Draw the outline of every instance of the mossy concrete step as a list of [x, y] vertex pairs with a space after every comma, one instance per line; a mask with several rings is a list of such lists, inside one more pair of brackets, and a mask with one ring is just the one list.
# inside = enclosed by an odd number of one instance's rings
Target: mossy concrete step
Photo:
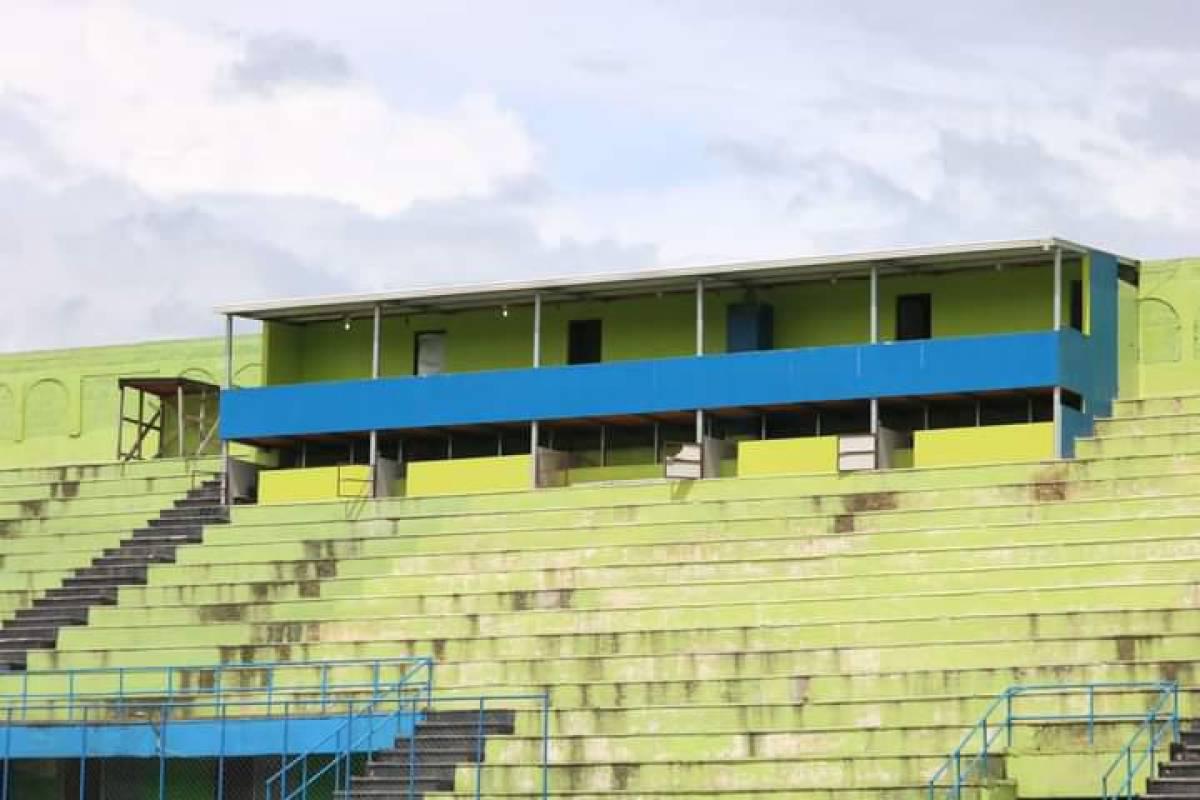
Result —
[[1076, 562], [1010, 566], [956, 566], [943, 569], [933, 566], [915, 575], [903, 563], [888, 571], [785, 575], [770, 578], [617, 586], [598, 588], [527, 590], [451, 594], [421, 591], [421, 586], [408, 587], [412, 593], [388, 595], [385, 581], [377, 590], [350, 597], [300, 599], [281, 603], [258, 602], [212, 607], [173, 606], [109, 610], [93, 620], [93, 627], [140, 625], [188, 625], [219, 619], [267, 622], [354, 620], [365, 616], [388, 617], [483, 614], [499, 617], [521, 612], [571, 609], [579, 615], [647, 608], [689, 608], [744, 602], [747, 596], [771, 597], [772, 602], [873, 594], [887, 597], [936, 591], [981, 591], [1068, 584], [1079, 586], [1185, 580], [1200, 571], [1200, 556], [1185, 554], [1177, 558], [1135, 557], [1127, 561]]
[[[19, 503], [0, 503], [0, 519], [3, 523], [3, 532], [12, 535], [34, 536], [75, 531], [82, 532], [111, 529], [113, 520], [136, 514], [156, 514], [159, 510], [171, 507], [174, 501], [184, 496], [185, 491], [156, 494], [141, 493], [122, 496], [92, 498], [64, 501], [23, 501]], [[97, 522], [109, 521], [106, 527], [97, 527]]]
[[[1043, 638], [1033, 653], [1026, 640], [1008, 640], [957, 642], [921, 642], [888, 646], [795, 646], [784, 650], [741, 653], [720, 652], [702, 655], [600, 655], [569, 657], [496, 659], [439, 665], [439, 681], [447, 685], [484, 682], [536, 684], [569, 679], [624, 681], [653, 678], [664, 680], [703, 678], [709, 668], [734, 669], [740, 658], [748, 664], [767, 664], [775, 674], [802, 674], [901, 672], [934, 668], [1037, 667], [1045, 663], [1085, 663], [1089, 660], [1125, 663], [1179, 661], [1193, 656], [1198, 636], [1165, 634], [1143, 637], [1117, 634], [1105, 637]], [[351, 637], [341, 641], [306, 636], [303, 625], [289, 631], [286, 625], [276, 632], [283, 641], [242, 641], [232, 633], [207, 635], [208, 629], [191, 630], [187, 644], [155, 641], [154, 645], [129, 644], [105, 649], [57, 648], [51, 662], [38, 664], [38, 669], [101, 667], [116, 665], [161, 666], [246, 661], [248, 656], [284, 659], [375, 658], [394, 657], [399, 649], [391, 643], [396, 637], [388, 629], [371, 638]], [[595, 650], [601, 654], [605, 636], [595, 636]]]
[[[746, 731], [717, 733], [705, 731], [660, 731], [648, 734], [624, 733], [608, 735], [567, 733], [552, 729], [549, 745], [549, 763], [618, 762], [724, 761], [751, 758], [796, 758], [818, 754], [827, 758], [836, 757], [855, 758], [867, 753], [878, 757], [895, 757], [918, 753], [942, 753], [951, 751], [966, 733], [962, 726], [913, 726], [879, 728], [849, 727], [818, 728], [812, 726], [785, 732]], [[542, 740], [535, 734], [492, 739], [487, 742], [486, 755], [490, 763], [531, 764], [540, 760]], [[1070, 742], [1089, 736], [1085, 724], [1014, 727], [1014, 748], [1027, 747], [1035, 739]], [[1092, 733], [1098, 750], [1116, 752], [1128, 740], [1129, 728], [1100, 724]]]
[[0, 486], [0, 503], [20, 503], [28, 501], [78, 501], [117, 496], [127, 496], [139, 494], [184, 493], [198, 482], [198, 475], [182, 473], [177, 475], [146, 478], [127, 478], [85, 481], [56, 481], [47, 483]]
[[[645, 525], [630, 526], [523, 529], [507, 530], [501, 538], [494, 533], [459, 532], [448, 534], [430, 534], [389, 531], [377, 524], [365, 529], [374, 535], [368, 538], [347, 538], [313, 541], [277, 541], [267, 538], [270, 544], [227, 546], [218, 543], [181, 552], [180, 564], [244, 563], [248, 560], [281, 561], [332, 559], [361, 556], [481, 552], [490, 549], [542, 549], [562, 547], [564, 538], [572, 535], [597, 546], [654, 542], [717, 540], [730, 538], [723, 524], [717, 522], [687, 530], [682, 538], [674, 528]], [[1200, 514], [1200, 495], [1097, 501], [1066, 502], [1053, 505], [1000, 507], [911, 512], [879, 512], [867, 517], [822, 516], [787, 518], [787, 533], [796, 536], [837, 535], [858, 533], [992, 526], [1035, 523], [1045, 525], [1094, 519], [1122, 520], [1131, 525], [1142, 519]], [[767, 529], [774, 524], [764, 518], [760, 526]]]
[[1160, 435], [1200, 433], [1200, 414], [1165, 414], [1154, 416], [1125, 417], [1097, 420], [1095, 427], [1095, 437], [1100, 438], [1146, 435]]
[[[599, 511], [619, 507], [623, 514], [634, 513], [639, 507], [665, 504], [726, 502], [759, 498], [856, 495], [929, 489], [940, 490], [1028, 483], [1059, 483], [1064, 481], [1127, 477], [1147, 473], [1159, 474], [1173, 470], [1194, 471], [1198, 449], [1148, 457], [1135, 455], [1122, 459], [1080, 459], [1050, 464], [1026, 465], [996, 465], [833, 475], [720, 479], [687, 484], [665, 482], [631, 486], [625, 485], [578, 487], [487, 495], [468, 495], [434, 498], [394, 498], [354, 504], [354, 516], [361, 519], [384, 518], [423, 520], [428, 526], [440, 520], [476, 516], [517, 515], [528, 513]], [[271, 506], [240, 506], [234, 510], [234, 522], [241, 524], [345, 521], [351, 509], [343, 502]]]
[[[834, 622], [863, 624], [864, 597], [830, 597], [820, 600], [756, 602], [752, 599], [722, 606], [708, 605], [692, 608], [670, 606], [659, 609], [607, 610], [586, 614], [543, 611], [504, 615], [447, 615], [442, 617], [384, 618], [377, 620], [391, 639], [408, 642], [460, 638], [523, 636], [605, 636], [610, 641], [623, 634], [751, 627], [766, 630], [801, 625], [822, 625]], [[958, 593], [936, 592], [911, 596], [902, 603], [895, 597], [873, 619], [887, 623], [945, 615], [947, 603], [953, 603], [959, 617], [978, 616], [981, 625], [1003, 614], [1025, 615], [1032, 631], [1048, 613], [1073, 611], [1082, 614], [1091, 609], [1107, 612], [1124, 607], [1136, 611], [1148, 606], [1196, 605], [1194, 578], [1158, 585], [1107, 586], [1092, 590], [1069, 585], [1052, 589], [1038, 586], [981, 595], [968, 589]], [[273, 644], [285, 639], [294, 643], [334, 639], [347, 644], [375, 639], [358, 617], [345, 621], [253, 625], [220, 619], [215, 613], [201, 627], [215, 629], [209, 636], [227, 644]], [[129, 649], [159, 629], [139, 624], [128, 629], [93, 626], [73, 632], [71, 639], [59, 643], [61, 649]], [[1175, 620], [1172, 615], [1162, 615], [1162, 626]]]
[[[716, 788], [717, 784], [703, 788], [667, 788], [657, 787], [646, 789], [591, 791], [584, 790], [576, 791], [554, 788], [547, 796], [551, 800], [793, 800], [880, 800], [881, 795], [891, 800], [929, 800], [927, 784], [923, 783], [870, 788], [790, 788], [745, 790]], [[474, 790], [453, 792], [427, 792], [422, 795], [425, 800], [479, 800]], [[541, 797], [541, 792], [519, 791], [508, 792], [490, 791], [485, 795], [490, 800], [527, 800], [531, 797]], [[966, 787], [961, 794], [962, 800], [999, 800], [996, 796], [984, 797], [976, 787]]]
[[[746, 478], [702, 482], [686, 493], [670, 493], [656, 487], [607, 487], [570, 496], [574, 503], [564, 502], [559, 490], [491, 496], [462, 496], [451, 510], [412, 508], [393, 498], [367, 504], [355, 518], [363, 520], [384, 518], [417, 524], [424, 530], [435, 530], [444, 525], [503, 527], [515, 522], [528, 525], [530, 520], [565, 519], [575, 523], [592, 519], [587, 513], [627, 522], [660, 506], [698, 505], [708, 507], [785, 498], [819, 497], [827, 500], [831, 508], [855, 511], [879, 502], [877, 495], [902, 496], [924, 492], [974, 489], [986, 492], [999, 487], [1025, 487], [1034, 491], [1033, 499], [1048, 499], [1065, 483], [1196, 473], [1197, 456], [1173, 454], [1147, 458], [1134, 456], [1095, 463], [1068, 461], [1031, 471], [1024, 468], [1013, 474], [1000, 474], [992, 481], [967, 481], [960, 485], [943, 481], [903, 481], [899, 479], [934, 471], [919, 470], [827, 476], [807, 487], [778, 479]], [[349, 518], [343, 503], [292, 506], [241, 506], [234, 509], [234, 522], [241, 525], [345, 522]], [[738, 490], [715, 495], [700, 489], [723, 482]], [[509, 508], [513, 497], [522, 499], [518, 507]], [[489, 505], [478, 498], [496, 500]]]
[[[526, 616], [526, 628], [518, 633], [482, 629], [467, 619], [467, 635], [445, 626], [424, 637], [413, 629], [390, 634], [392, 650], [370, 651], [374, 638], [360, 627], [289, 624], [270, 626], [236, 626], [238, 634], [258, 635], [256, 641], [225, 648], [222, 660], [263, 661], [287, 660], [292, 652], [287, 644], [277, 646], [274, 640], [285, 634], [307, 658], [335, 658], [339, 645], [364, 657], [391, 657], [401, 655], [445, 657], [452, 643], [462, 642], [462, 647], [479, 648], [477, 657], [486, 658], [541, 642], [513, 655], [564, 654], [576, 655], [625, 652], [656, 652], [676, 648], [696, 650], [703, 643], [710, 649], [744, 650], [753, 641], [795, 642], [793, 629], [839, 622], [862, 625], [862, 598], [830, 598], [822, 603], [807, 601], [801, 610], [791, 602], [759, 608], [752, 602], [702, 610], [700, 623], [669, 610], [632, 616], [637, 624], [624, 631], [562, 633], [537, 627], [541, 619], [532, 612]], [[1173, 585], [1110, 587], [1097, 591], [1068, 586], [1051, 591], [1038, 587], [1019, 592], [998, 593], [976, 600], [973, 592], [962, 592], [960, 600], [943, 592], [912, 599], [899, 609], [875, 604], [887, 612], [875, 614], [877, 623], [886, 626], [906, 619], [939, 618], [950, 607], [972, 601], [958, 612], [965, 623], [982, 625], [1006, 615], [1027, 619], [1030, 632], [1040, 630], [1042, 617], [1055, 611], [1083, 615], [1090, 609], [1106, 615], [1109, 622], [1128, 612], [1159, 623], [1132, 634], [1124, 645], [1133, 650], [1142, 637], [1179, 622], [1178, 616], [1187, 612], [1142, 611], [1149, 602], [1164, 608], [1188, 602], [1195, 592], [1193, 581]], [[147, 647], [141, 637], [156, 630], [87, 628], [76, 632], [77, 639], [62, 643], [64, 650], [73, 645], [117, 658]], [[172, 648], [181, 664], [213, 662], [212, 650], [198, 657], [187, 649]], [[328, 648], [317, 642], [328, 626], [335, 642]], [[697, 640], [698, 631], [712, 631], [706, 640]]]
[[1200, 433], [1166, 433], [1153, 435], [1141, 435], [1105, 436], [1101, 438], [1086, 438], [1076, 441], [1076, 456], [1082, 458], [1100, 458], [1117, 459], [1135, 456], [1172, 455], [1195, 452], [1200, 443]]
[[[1022, 683], [1154, 681], [1167, 677], [1187, 686], [1195, 685], [1196, 665], [1193, 661], [1127, 661], [1123, 663], [1076, 663], [1047, 661], [1031, 668], [939, 668], [935, 665], [901, 672], [874, 672], [851, 675], [796, 670], [793, 643], [786, 639], [787, 630], [774, 630], [771, 635], [739, 643], [734, 631], [720, 631], [710, 636], [658, 633], [631, 636], [620, 646], [592, 636], [597, 658], [576, 658], [561, 672], [548, 668], [535, 684], [520, 684], [579, 694], [597, 703], [613, 705], [643, 697], [718, 690], [729, 698], [752, 689], [756, 680], [803, 697], [888, 700], [904, 697], [967, 695], [988, 696], [1006, 686]], [[475, 694], [494, 692], [497, 684], [491, 662], [527, 658], [554, 660], [584, 653], [557, 652], [543, 639], [484, 640], [458, 657], [455, 641], [445, 644], [444, 663], [459, 662], [464, 675], [454, 689]], [[139, 677], [132, 672], [124, 678], [129, 691], [163, 692], [160, 676]], [[37, 676], [38, 691], [57, 692], [66, 690], [68, 679], [64, 676]], [[606, 679], [597, 660], [621, 653], [622, 675]], [[409, 647], [387, 649], [381, 642], [354, 651], [365, 658], [387, 651], [392, 657], [409, 654]], [[113, 691], [118, 679], [111, 675], [89, 677], [90, 691]], [[296, 679], [320, 683], [320, 669], [296, 670]], [[305, 656], [327, 657], [336, 644], [304, 649]], [[20, 678], [13, 684], [0, 675], [0, 692], [20, 693]], [[424, 654], [434, 652], [426, 642], [416, 642], [411, 651]], [[659, 664], [635, 675], [633, 666]], [[525, 640], [536, 644], [524, 653], [518, 646]], [[110, 659], [109, 665], [128, 665], [128, 660]], [[188, 682], [187, 668], [180, 668], [180, 681]], [[372, 677], [365, 669], [361, 679], [368, 683]], [[1190, 701], [1184, 693], [1185, 712]]]
[[[661, 528], [663, 533], [653, 539], [643, 530], [629, 532], [624, 541], [598, 543], [589, 537], [571, 537], [538, 549], [508, 550], [500, 536], [478, 551], [409, 551], [409, 541], [396, 546], [404, 554], [389, 554], [390, 541], [366, 546], [367, 554], [339, 559], [324, 557], [287, 560], [271, 557], [264, 561], [256, 552], [247, 553], [245, 561], [214, 564], [178, 564], [150, 573], [150, 587], [168, 590], [207, 584], [305, 582], [338, 577], [368, 577], [380, 574], [475, 574], [496, 571], [544, 571], [548, 574], [579, 568], [648, 563], [683, 564], [740, 557], [762, 560], [827, 556], [840, 553], [868, 555], [877, 552], [908, 551], [918, 558], [922, 552], [1009, 544], [1015, 553], [1025, 546], [1067, 546], [1079, 542], [1119, 542], [1128, 537], [1133, 544], [1159, 537], [1190, 536], [1192, 531], [1200, 531], [1200, 515], [1127, 518], [1107, 518], [1044, 526], [1034, 522], [1001, 526], [930, 529], [809, 536], [792, 534], [785, 520], [729, 524], [725, 538], [696, 540], [695, 534], [707, 530], [703, 523], [687, 523]], [[271, 588], [257, 584], [257, 596], [268, 597]], [[219, 536], [221, 529], [212, 529], [208, 538]], [[313, 549], [326, 549], [314, 542]]]
[[[606, 762], [554, 763], [549, 770], [551, 790], [595, 791], [652, 789], [669, 786], [677, 790], [706, 790], [718, 785], [727, 790], [774, 790], [808, 788], [825, 789], [831, 786], [884, 789], [895, 785], [914, 784], [931, 774], [945, 758], [930, 754], [896, 758], [863, 756], [855, 759], [823, 758], [818, 755], [807, 758], [772, 758], [729, 760], [720, 762], [690, 761], [627, 764]], [[541, 771], [536, 762], [526, 765], [488, 763], [481, 773], [483, 794], [490, 798], [496, 792], [524, 792], [536, 795], [540, 789]], [[455, 787], [465, 791], [473, 788], [474, 768], [459, 767]], [[670, 726], [669, 719], [663, 719], [663, 726]]]
[[352, 536], [367, 538], [396, 535], [437, 535], [463, 533], [593, 529], [656, 524], [716, 524], [742, 521], [816, 518], [833, 521], [832, 526], [840, 533], [867, 526], [866, 520], [899, 514], [942, 513], [970, 514], [982, 508], [1011, 509], [1082, 502], [1149, 501], [1159, 498], [1183, 498], [1194, 496], [1200, 473], [1182, 476], [1151, 476], [1136, 479], [1016, 487], [1011, 491], [931, 492], [879, 495], [871, 497], [791, 499], [777, 498], [710, 505], [684, 503], [640, 508], [635, 516], [610, 509], [585, 515], [562, 513], [464, 517], [452, 526], [407, 520], [371, 520], [248, 526], [234, 523], [214, 540], [213, 545], [251, 549], [263, 542], [319, 541]]
[[1114, 402], [1114, 413], [1119, 417], [1154, 416], [1168, 414], [1189, 414], [1200, 413], [1200, 395], [1179, 395], [1173, 396], [1134, 398], [1124, 398]]
[[[888, 574], [907, 570], [937, 572], [978, 568], [1067, 566], [1087, 560], [1117, 563], [1155, 559], [1165, 553], [1187, 558], [1200, 557], [1200, 527], [1197, 533], [1122, 541], [1086, 539], [1079, 542], [999, 544], [938, 549], [910, 547], [891, 551], [854, 550], [822, 556], [812, 541], [802, 539], [715, 543], [710, 547], [662, 548], [665, 552], [636, 559], [626, 557], [623, 564], [596, 567], [529, 564], [533, 569], [495, 572], [472, 572], [468, 564], [447, 565], [449, 571], [392, 574], [393, 567], [410, 568], [405, 559], [355, 559], [338, 562], [318, 584], [305, 561], [296, 569], [280, 569], [278, 564], [215, 567], [206, 577], [224, 583], [178, 582], [164, 585], [161, 568], [152, 579], [156, 586], [138, 587], [121, 596], [123, 609], [232, 604], [280, 603], [319, 597], [326, 600], [383, 595], [454, 595], [463, 600], [472, 595], [527, 593], [512, 600], [510, 610], [561, 606], [563, 592], [656, 585], [682, 585], [718, 581], [757, 581], [775, 579]], [[756, 558], [724, 561], [720, 556], [740, 551]], [[580, 549], [580, 553], [595, 555], [595, 549]], [[277, 578], [279, 570], [287, 575], [286, 580]], [[243, 581], [237, 581], [236, 571], [243, 573]], [[464, 581], [471, 591], [463, 593]]]
[[99, 462], [87, 464], [70, 464], [40, 467], [24, 467], [0, 469], [0, 486], [30, 483], [42, 483], [73, 480], [85, 481], [139, 477], [165, 476], [195, 472], [215, 473], [222, 469], [220, 459], [212, 457], [189, 459], [168, 458], [125, 462]]

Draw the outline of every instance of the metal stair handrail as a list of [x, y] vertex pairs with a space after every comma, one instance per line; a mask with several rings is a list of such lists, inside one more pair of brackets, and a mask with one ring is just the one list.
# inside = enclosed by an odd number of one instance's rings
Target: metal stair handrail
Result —
[[[1180, 740], [1179, 690], [1176, 683], [1165, 684], [1155, 703], [1148, 712], [1144, 720], [1110, 764], [1101, 779], [1102, 800], [1133, 800], [1137, 795], [1133, 790], [1133, 784], [1143, 767], [1148, 765], [1153, 770], [1154, 757], [1164, 736], [1169, 732], [1172, 743]], [[1124, 774], [1118, 787], [1110, 791], [1109, 784], [1114, 774], [1124, 765]], [[1147, 740], [1143, 750], [1141, 743], [1143, 739]], [[1133, 757], [1138, 752], [1136, 763]]]
[[[1006, 746], [1012, 746], [1013, 726], [1018, 723], [1087, 722], [1089, 743], [1093, 742], [1096, 722], [1141, 722], [1142, 726], [1126, 746], [1126, 751], [1133, 747], [1141, 731], [1156, 718], [1156, 711], [1167, 698], [1175, 697], [1172, 703], [1172, 726], [1178, 730], [1178, 688], [1175, 682], [1096, 682], [1073, 684], [1019, 684], [1008, 687], [993, 699], [984, 713], [930, 778], [927, 785], [928, 800], [936, 800], [941, 784], [946, 783], [942, 790], [948, 800], [961, 800], [964, 786], [975, 777], [986, 775], [989, 760], [998, 755], [992, 744], [1004, 733]], [[1023, 696], [1084, 695], [1087, 700], [1086, 713], [1024, 714], [1014, 713], [1014, 705]], [[1095, 706], [1096, 695], [1150, 691], [1156, 692], [1156, 700], [1149, 714], [1096, 713]], [[1139, 769], [1145, 757], [1136, 764]], [[1107, 779], [1113, 768], [1103, 776]]]

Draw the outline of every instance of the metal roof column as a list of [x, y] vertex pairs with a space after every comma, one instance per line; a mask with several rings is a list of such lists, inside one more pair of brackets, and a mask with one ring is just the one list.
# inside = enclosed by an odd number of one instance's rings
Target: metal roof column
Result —
[[[535, 292], [533, 307], [533, 328], [532, 365], [535, 369], [540, 367], [541, 361], [541, 338], [542, 300], [540, 292]], [[539, 437], [539, 423], [536, 419], [531, 421], [530, 432], [530, 451], [531, 457], [530, 476], [532, 488], [536, 489], [539, 484], [538, 455]]]

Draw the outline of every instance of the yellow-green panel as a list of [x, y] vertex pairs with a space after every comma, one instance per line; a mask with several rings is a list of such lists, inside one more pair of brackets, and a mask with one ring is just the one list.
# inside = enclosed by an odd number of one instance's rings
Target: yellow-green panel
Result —
[[362, 465], [319, 467], [262, 471], [259, 478], [259, 503], [265, 505], [304, 502], [327, 501], [368, 495], [370, 486], [370, 467]]
[[641, 463], [639, 464], [628, 464], [612, 465], [601, 467], [573, 467], [568, 470], [568, 483], [573, 485], [581, 483], [660, 478], [664, 475], [663, 464]]
[[1200, 392], [1200, 351], [1196, 343], [1200, 321], [1200, 257], [1146, 263], [1141, 266], [1138, 308], [1138, 368], [1140, 372], [1140, 395], [1150, 397]]
[[414, 462], [408, 465], [406, 489], [408, 496], [416, 497], [526, 490], [530, 488], [531, 478], [531, 457], [527, 455], [505, 456], [456, 459], [437, 461]]
[[[116, 378], [123, 376], [184, 376], [219, 385], [224, 377], [224, 343], [221, 337], [0, 355], [0, 467], [93, 463], [115, 460], [119, 392]], [[235, 345], [235, 380], [239, 385], [252, 386], [260, 384], [260, 336], [238, 336]], [[159, 454], [158, 434], [150, 434], [143, 449], [148, 456]], [[157, 407], [157, 400], [148, 403], [147, 416]], [[175, 422], [169, 419], [171, 438]], [[174, 455], [173, 448], [163, 454]]]
[[1030, 423], [918, 431], [914, 433], [913, 465], [917, 467], [931, 467], [974, 464], [1037, 461], [1052, 458], [1054, 454], [1053, 423]]
[[737, 465], [737, 476], [826, 473], [837, 472], [838, 437], [834, 436], [762, 440], [758, 441], [744, 441], [738, 444]]

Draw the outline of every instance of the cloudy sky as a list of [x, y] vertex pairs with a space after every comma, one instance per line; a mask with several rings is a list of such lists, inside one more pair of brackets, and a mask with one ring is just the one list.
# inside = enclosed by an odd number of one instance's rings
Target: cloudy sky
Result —
[[0, 351], [218, 333], [211, 306], [225, 301], [482, 280], [1057, 234], [1146, 258], [1200, 254], [1200, 3], [1189, 0], [925, 0], [663, 2], [311, 0], [3, 1], [0, 28]]

